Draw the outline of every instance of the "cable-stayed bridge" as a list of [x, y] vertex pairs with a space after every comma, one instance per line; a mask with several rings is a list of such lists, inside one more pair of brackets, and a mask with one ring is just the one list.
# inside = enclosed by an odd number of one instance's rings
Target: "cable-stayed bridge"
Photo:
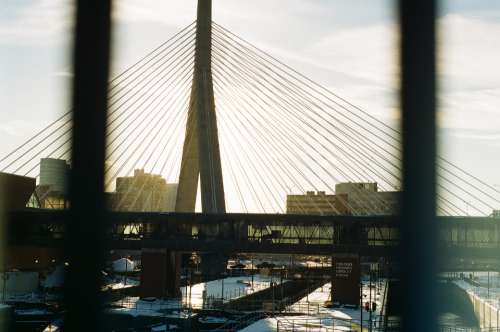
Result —
[[[398, 131], [386, 125], [234, 35], [214, 22], [212, 54], [214, 91], [225, 192], [232, 194], [227, 203], [229, 212], [284, 212], [284, 197], [292, 191], [303, 193], [310, 190], [335, 192], [335, 182], [377, 182], [379, 189], [391, 191], [401, 189], [400, 164], [401, 144]], [[196, 27], [192, 24], [111, 81], [110, 89], [107, 151], [108, 155], [106, 188], [112, 191], [116, 177], [131, 175], [136, 167], [163, 176], [169, 182], [179, 182], [180, 163], [192, 83]], [[498, 190], [440, 156], [438, 163], [439, 173], [438, 192], [438, 214], [458, 216], [473, 215], [488, 216], [500, 203]], [[4, 172], [39, 177], [39, 164], [42, 156], [70, 160], [71, 116], [70, 110], [30, 139], [20, 147], [1, 159], [0, 169]], [[367, 199], [363, 207], [369, 214], [371, 201]]]
[[[129, 176], [137, 169], [160, 175], [170, 183], [178, 183], [174, 214], [153, 213], [145, 210], [129, 211], [123, 206], [128, 196], [138, 197], [149, 183], [132, 186], [116, 204], [107, 229], [110, 241], [117, 246], [140, 248], [160, 247], [172, 250], [192, 250], [209, 251], [221, 244], [221, 250], [260, 252], [271, 251], [328, 254], [347, 251], [362, 254], [387, 255], [398, 243], [397, 225], [390, 215], [397, 211], [385, 208], [388, 203], [380, 197], [355, 186], [351, 195], [356, 197], [356, 205], [345, 196], [337, 195], [338, 205], [327, 199], [317, 201], [317, 210], [309, 215], [286, 215], [284, 205], [287, 194], [326, 191], [333, 194], [337, 183], [376, 183], [381, 191], [394, 192], [401, 190], [401, 142], [399, 130], [386, 124], [211, 20], [210, 1], [200, 1], [198, 11], [198, 19], [113, 79], [109, 85], [105, 180], [104, 187], [111, 193], [118, 177]], [[444, 158], [438, 156], [437, 221], [443, 225], [443, 246], [457, 256], [496, 252], [499, 247], [500, 229], [498, 219], [486, 217], [499, 207], [500, 191]], [[41, 158], [49, 157], [71, 161], [72, 112], [68, 111], [0, 160], [0, 171], [38, 178]], [[62, 236], [67, 215], [62, 211], [38, 210], [13, 212], [12, 220], [17, 222], [16, 238], [37, 239], [49, 246]], [[197, 196], [202, 214], [195, 214]], [[312, 211], [299, 203], [298, 211]], [[324, 213], [321, 207], [326, 205], [330, 212]]]

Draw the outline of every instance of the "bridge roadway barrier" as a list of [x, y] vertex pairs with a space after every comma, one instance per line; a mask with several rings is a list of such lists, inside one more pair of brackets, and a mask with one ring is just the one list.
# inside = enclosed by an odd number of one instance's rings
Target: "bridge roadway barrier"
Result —
[[482, 329], [494, 330], [496, 331], [500, 330], [500, 309], [497, 302], [497, 306], [495, 306], [490, 302], [474, 293], [470, 291], [467, 293], [471, 302], [473, 306], [476, 317]]
[[500, 331], [500, 289], [498, 286], [499, 276], [493, 276], [490, 283], [490, 273], [488, 272], [487, 276], [483, 273], [478, 275], [474, 278], [468, 277], [463, 274], [458, 278], [455, 279], [454, 284], [461, 289], [471, 307], [480, 328], [489, 331]]

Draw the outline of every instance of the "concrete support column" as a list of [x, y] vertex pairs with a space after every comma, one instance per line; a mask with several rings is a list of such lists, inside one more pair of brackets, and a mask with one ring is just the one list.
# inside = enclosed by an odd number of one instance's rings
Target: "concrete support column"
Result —
[[141, 261], [142, 269], [141, 274], [140, 297], [155, 297], [159, 298], [170, 297], [176, 297], [180, 296], [180, 259], [179, 254], [163, 249], [151, 249], [143, 248], [141, 255]]

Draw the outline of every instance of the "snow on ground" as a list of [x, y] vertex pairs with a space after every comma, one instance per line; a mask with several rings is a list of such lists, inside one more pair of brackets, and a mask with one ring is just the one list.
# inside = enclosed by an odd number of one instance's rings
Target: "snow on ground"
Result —
[[140, 285], [140, 281], [136, 279], [124, 276], [114, 276], [112, 277], [107, 277], [105, 283], [102, 287], [103, 290], [128, 288], [138, 286]]
[[136, 263], [133, 261], [127, 258], [121, 258], [117, 260], [115, 260], [112, 264], [112, 270], [115, 272], [122, 272], [120, 273], [134, 271], [136, 268]]
[[284, 317], [277, 316], [279, 317], [272, 317], [260, 320], [239, 331], [242, 332], [272, 332], [276, 331], [317, 332], [336, 332], [355, 331], [350, 326], [342, 325], [335, 323], [332, 326], [333, 320], [331, 319], [319, 317], [303, 316]]
[[181, 288], [183, 303], [188, 306], [190, 303], [193, 308], [203, 308], [203, 293], [206, 292], [206, 299], [220, 299], [223, 297], [225, 302], [237, 298], [265, 289], [269, 287], [271, 282], [279, 284], [280, 282], [280, 278], [270, 276], [258, 275], [257, 274], [253, 276], [253, 283], [251, 276], [228, 277], [228, 278], [211, 281]]
[[[118, 289], [130, 287], [137, 286], [139, 285], [139, 281], [129, 277], [121, 276], [106, 276], [104, 284], [102, 288], [103, 290], [108, 289]], [[65, 266], [61, 264], [56, 267], [46, 278], [41, 284], [45, 288], [58, 288], [63, 287], [64, 281]], [[121, 258], [113, 263], [113, 269], [118, 272], [133, 271], [131, 270], [136, 267], [134, 262], [125, 258]]]
[[179, 299], [165, 299], [147, 298], [141, 299], [138, 297], [126, 297], [122, 299], [111, 303], [111, 307], [107, 309], [107, 312], [130, 315], [135, 317], [140, 316], [157, 317], [180, 318], [185, 318], [187, 314], [181, 309], [181, 303]]
[[262, 319], [258, 321], [239, 331], [240, 332], [260, 332], [273, 331], [277, 331], [277, 319], [275, 318], [265, 318], [267, 319]]
[[[464, 280], [457, 280], [453, 282], [466, 291], [477, 296], [482, 299], [496, 309], [500, 309], [500, 273], [494, 272], [489, 272], [489, 283], [488, 280], [488, 272], [477, 272], [473, 274], [473, 279], [479, 286], [475, 286], [469, 283]], [[468, 276], [470, 275], [468, 272], [464, 274]]]
[[[326, 301], [331, 301], [330, 295], [331, 289], [331, 283], [328, 283], [321, 287], [315, 290], [307, 296], [303, 298], [289, 307], [290, 311], [313, 314], [327, 315], [337, 319], [352, 320], [359, 323], [361, 316], [361, 308], [356, 309], [347, 307], [328, 308], [322, 307]], [[380, 316], [380, 311], [382, 307], [383, 296], [386, 285], [385, 281], [370, 289], [369, 282], [363, 281], [363, 286], [362, 290], [363, 294], [363, 302], [368, 302], [370, 299], [370, 292], [372, 301], [377, 303], [377, 307], [375, 312], [372, 312], [372, 320], [377, 320]], [[366, 324], [370, 314], [365, 310], [363, 310], [363, 323]]]
[[[126, 297], [121, 300], [111, 303], [111, 308], [107, 308], [109, 312], [127, 314], [134, 316], [164, 316], [177, 318], [186, 316], [187, 312], [182, 310], [191, 305], [192, 308], [198, 309], [203, 308], [204, 304], [203, 292], [206, 292], [206, 300], [222, 298], [222, 279], [216, 280], [197, 284], [190, 287], [181, 287], [182, 297], [182, 303], [180, 299], [158, 299], [152, 298], [141, 299], [138, 297]], [[224, 279], [224, 297], [225, 301], [249, 294], [269, 287], [271, 282], [279, 283], [280, 280], [270, 276], [254, 275], [252, 289], [252, 280], [251, 276], [241, 277], [230, 277]]]
[[[287, 311], [299, 313], [305, 315], [291, 316], [280, 316], [264, 319], [257, 322], [240, 331], [251, 332], [255, 331], [268, 332], [282, 330], [307, 331], [315, 332], [324, 331], [329, 331], [333, 332], [342, 331], [352, 331], [359, 326], [361, 315], [361, 308], [353, 309], [344, 307], [330, 308], [323, 307], [323, 303], [330, 300], [331, 283], [327, 283], [323, 287], [319, 287], [307, 296], [287, 308]], [[372, 298], [377, 304], [377, 310], [371, 314], [374, 328], [380, 316], [380, 310], [382, 306], [383, 296], [386, 285], [385, 279], [381, 284], [379, 288], [370, 288], [368, 282], [363, 281], [363, 302], [368, 301], [371, 293]], [[369, 312], [363, 310], [363, 324], [365, 327], [369, 326]]]
[[295, 260], [291, 262], [289, 259], [279, 259], [273, 258], [275, 259], [269, 258], [256, 258], [252, 260], [248, 259], [244, 259], [236, 260], [237, 259], [228, 260], [227, 268], [231, 270], [231, 266], [235, 265], [239, 263], [245, 265], [245, 269], [256, 269], [256, 266], [264, 262], [271, 263], [278, 267], [283, 266], [283, 267], [287, 266], [298, 267], [326, 267], [331, 266], [331, 261], [319, 262], [311, 260], [303, 261], [299, 260]]

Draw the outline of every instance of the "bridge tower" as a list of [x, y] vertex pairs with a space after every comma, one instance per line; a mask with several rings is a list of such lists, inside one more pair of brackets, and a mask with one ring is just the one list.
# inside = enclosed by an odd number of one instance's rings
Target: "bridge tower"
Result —
[[[179, 212], [194, 212], [198, 187], [198, 181], [200, 181], [201, 204], [203, 213], [226, 213], [223, 182], [214, 97], [212, 75], [212, 0], [198, 0], [196, 30], [196, 39], [194, 67], [189, 109], [185, 135], [175, 210]], [[222, 255], [206, 253], [202, 257], [201, 269], [207, 277], [215, 278], [225, 271], [227, 258]], [[218, 231], [207, 226], [199, 230], [201, 236], [216, 236]]]
[[[195, 56], [193, 76], [181, 165], [175, 209], [176, 212], [195, 212], [195, 208], [198, 188], [198, 181], [200, 181], [202, 210], [205, 213], [225, 213], [225, 202], [215, 108], [212, 77], [211, 55], [212, 39], [212, 0], [198, 0], [197, 15]], [[142, 296], [179, 296], [181, 255], [168, 250], [146, 249], [142, 250], [143, 268], [141, 279], [141, 290]], [[202, 255], [201, 269], [204, 275], [209, 278], [217, 278], [226, 268], [227, 257], [219, 253], [207, 253]], [[217, 235], [217, 230], [206, 226], [199, 230], [200, 237]], [[190, 228], [185, 232], [191, 232]]]
[[198, 0], [196, 31], [196, 40], [195, 57], [191, 96], [185, 135], [176, 203], [176, 212], [194, 212], [198, 187], [198, 177], [200, 180], [202, 211], [206, 213], [225, 213], [225, 202], [217, 128], [212, 76], [211, 60], [212, 30], [211, 20], [212, 0]]

